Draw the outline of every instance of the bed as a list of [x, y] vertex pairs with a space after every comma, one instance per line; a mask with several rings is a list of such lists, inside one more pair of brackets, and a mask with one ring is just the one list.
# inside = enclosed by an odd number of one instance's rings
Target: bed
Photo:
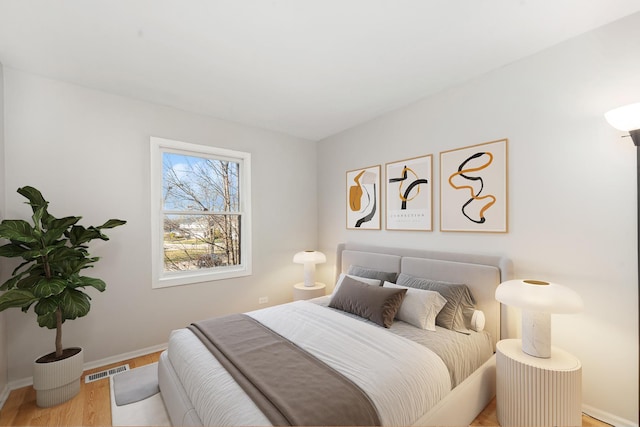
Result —
[[[299, 301], [248, 313], [238, 320], [262, 325], [304, 350], [355, 385], [375, 409], [380, 425], [468, 425], [495, 395], [495, 345], [501, 335], [501, 307], [494, 297], [495, 289], [500, 282], [512, 278], [512, 263], [507, 257], [376, 246], [354, 243], [338, 244], [336, 256], [336, 282], [342, 283], [334, 295], [307, 301]], [[215, 357], [192, 328], [172, 331], [167, 351], [161, 354], [158, 368], [160, 390], [173, 425], [272, 425], [268, 413]], [[404, 296], [403, 305], [419, 296], [436, 293], [408, 290], [420, 287], [420, 283], [439, 289], [445, 284], [466, 285], [476, 303], [473, 310], [466, 309], [463, 327], [443, 327], [438, 324], [433, 331], [412, 325], [413, 320], [395, 320], [386, 328], [374, 318], [362, 319], [362, 313], [346, 313], [343, 306], [336, 308], [338, 294], [349, 303], [363, 293], [385, 288], [385, 304], [398, 296], [394, 289]], [[339, 413], [340, 393], [324, 390], [320, 397], [314, 397], [313, 392], [293, 393], [294, 405], [306, 408], [310, 401], [321, 401], [331, 413]], [[381, 286], [364, 285], [364, 276], [382, 273], [386, 279], [380, 279]], [[286, 373], [304, 371], [288, 359], [277, 367]], [[309, 373], [315, 381], [332, 375]], [[473, 355], [468, 359], [460, 357], [460, 352]], [[212, 326], [213, 331], [226, 329], [219, 326]], [[337, 421], [338, 425], [350, 424]], [[392, 285], [396, 281], [403, 286]]]

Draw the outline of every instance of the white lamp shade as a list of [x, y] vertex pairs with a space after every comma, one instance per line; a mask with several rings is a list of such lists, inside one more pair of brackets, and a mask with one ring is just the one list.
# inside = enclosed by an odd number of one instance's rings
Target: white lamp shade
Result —
[[498, 301], [508, 305], [522, 308], [522, 351], [534, 357], [547, 358], [551, 357], [551, 313], [573, 313], [581, 311], [583, 306], [582, 300], [576, 292], [568, 288], [558, 284], [534, 280], [510, 280], [500, 284], [496, 290], [495, 296]]
[[310, 263], [315, 264], [322, 263], [326, 262], [326, 256], [321, 252], [308, 250], [310, 251], [302, 251], [295, 254], [293, 258], [293, 262], [301, 264]]
[[631, 131], [640, 129], [640, 103], [636, 103], [620, 107], [619, 107], [610, 111], [605, 114], [605, 118], [612, 127], [622, 131]]
[[558, 284], [533, 280], [510, 280], [500, 284], [496, 290], [495, 296], [497, 300], [507, 305], [518, 307], [529, 311], [551, 313], [576, 313], [582, 310], [583, 304], [581, 297], [574, 290]]
[[322, 252], [309, 250], [296, 253], [293, 258], [294, 263], [304, 264], [304, 287], [313, 287], [315, 284], [315, 264], [322, 263], [326, 262], [326, 256]]

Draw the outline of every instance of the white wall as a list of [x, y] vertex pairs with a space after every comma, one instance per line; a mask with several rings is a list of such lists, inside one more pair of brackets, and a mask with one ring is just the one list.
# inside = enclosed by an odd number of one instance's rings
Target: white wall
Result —
[[[7, 397], [6, 394], [8, 390], [8, 352], [6, 338], [6, 329], [5, 312], [0, 312], [0, 407], [2, 406], [3, 400]], [[4, 89], [3, 66], [0, 62], [0, 220], [4, 219], [4, 208], [5, 204], [4, 191], [4, 102]], [[3, 271], [1, 264], [0, 266], [0, 276]]]
[[[294, 252], [316, 245], [316, 217], [316, 144], [305, 140], [230, 123], [42, 78], [5, 67], [6, 217], [29, 218], [31, 213], [16, 189], [27, 184], [39, 188], [50, 203], [50, 211], [56, 216], [83, 215], [82, 225], [94, 225], [112, 217], [128, 220], [127, 225], [109, 231], [110, 241], [93, 244], [93, 253], [103, 258], [90, 273], [105, 280], [108, 288], [103, 294], [93, 291], [92, 309], [87, 317], [65, 323], [63, 330], [64, 346], [82, 345], [86, 352], [85, 363], [165, 343], [171, 330], [210, 316], [258, 308], [258, 297], [269, 296], [269, 305], [291, 301], [292, 287], [302, 276], [302, 267], [291, 262]], [[151, 290], [149, 158], [149, 135], [252, 152], [253, 275], [249, 277], [155, 290]], [[54, 349], [54, 331], [38, 328], [32, 310], [27, 315], [14, 308], [7, 311], [9, 380], [14, 381], [31, 376], [31, 360]]]
[[[614, 107], [640, 101], [640, 57], [637, 50], [640, 37], [640, 13], [448, 90], [318, 143], [319, 236], [321, 249], [332, 255], [337, 242], [354, 241], [383, 245], [509, 255], [513, 259], [517, 277], [544, 279], [561, 283], [579, 292], [585, 303], [584, 312], [578, 315], [553, 316], [553, 344], [580, 357], [583, 367], [583, 402], [587, 410], [619, 424], [638, 423], [638, 290], [636, 236], [636, 150], [631, 141], [606, 123], [602, 114]], [[509, 234], [445, 233], [439, 231], [439, 151], [476, 144], [509, 137]], [[383, 230], [379, 231], [345, 230], [345, 171], [384, 163], [430, 153], [434, 154], [434, 232], [404, 232]], [[323, 282], [332, 282], [332, 264], [319, 267]]]

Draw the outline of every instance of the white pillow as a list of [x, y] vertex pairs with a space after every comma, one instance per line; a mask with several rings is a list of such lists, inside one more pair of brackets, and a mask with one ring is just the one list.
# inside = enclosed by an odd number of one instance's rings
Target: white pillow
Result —
[[353, 279], [369, 285], [376, 286], [381, 286], [382, 282], [381, 280], [377, 279], [373, 279], [365, 278], [353, 275], [349, 275], [344, 273], [341, 273], [334, 287], [333, 293], [335, 293], [338, 289], [342, 282], [345, 276], [347, 276]]
[[419, 328], [431, 331], [435, 331], [435, 325], [436, 317], [447, 301], [439, 292], [407, 287], [398, 285], [385, 281], [383, 287], [408, 289], [406, 295], [396, 315], [397, 318]]
[[481, 332], [484, 328], [485, 324], [485, 316], [482, 310], [474, 310], [470, 322], [470, 329], [471, 329], [477, 332]]

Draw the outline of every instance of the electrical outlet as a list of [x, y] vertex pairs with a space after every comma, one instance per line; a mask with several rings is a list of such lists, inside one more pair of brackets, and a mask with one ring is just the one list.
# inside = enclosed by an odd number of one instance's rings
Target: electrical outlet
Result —
[[266, 296], [262, 296], [264, 297], [259, 297], [258, 302], [260, 304], [264, 304], [268, 303], [268, 297]]

